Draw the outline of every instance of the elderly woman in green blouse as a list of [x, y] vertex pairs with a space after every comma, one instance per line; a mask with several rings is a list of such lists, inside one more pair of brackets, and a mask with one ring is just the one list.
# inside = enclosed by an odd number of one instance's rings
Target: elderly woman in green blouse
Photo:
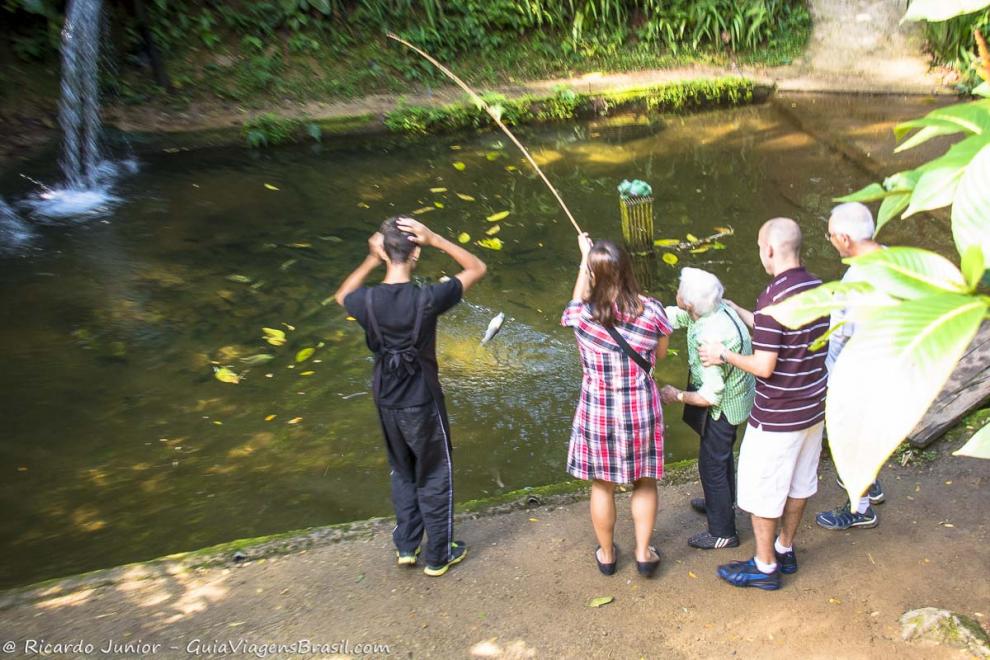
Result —
[[724, 289], [717, 277], [701, 269], [683, 268], [675, 306], [666, 308], [666, 312], [675, 329], [686, 328], [688, 353], [689, 383], [687, 390], [680, 390], [670, 385], [663, 387], [660, 394], [664, 404], [680, 402], [685, 404], [684, 420], [700, 435], [700, 444], [698, 466], [705, 498], [691, 500], [692, 507], [707, 515], [708, 529], [691, 537], [688, 542], [693, 547], [704, 549], [718, 549], [739, 546], [734, 514], [735, 488], [733, 449], [736, 438], [736, 426], [748, 418], [754, 399], [754, 376], [727, 364], [704, 367], [698, 355], [698, 343], [721, 342], [728, 350], [746, 355], [752, 354], [752, 345], [748, 330], [730, 303], [722, 298]]

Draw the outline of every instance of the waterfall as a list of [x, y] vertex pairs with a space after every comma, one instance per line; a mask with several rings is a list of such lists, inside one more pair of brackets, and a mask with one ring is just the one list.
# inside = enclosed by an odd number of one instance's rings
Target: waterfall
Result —
[[60, 163], [67, 189], [91, 188], [96, 186], [98, 169], [100, 164], [99, 143], [101, 127], [99, 89], [99, 65], [102, 0], [69, 0], [62, 37], [61, 99], [59, 105], [59, 122], [64, 134], [63, 154]]
[[29, 229], [10, 206], [0, 197], [0, 255], [14, 251], [19, 247], [26, 243], [31, 237], [31, 233]]

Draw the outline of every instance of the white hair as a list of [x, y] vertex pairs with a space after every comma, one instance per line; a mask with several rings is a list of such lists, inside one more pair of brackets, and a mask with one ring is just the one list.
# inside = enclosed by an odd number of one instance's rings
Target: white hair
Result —
[[721, 304], [724, 291], [724, 287], [716, 276], [706, 271], [696, 268], [686, 267], [681, 270], [680, 283], [678, 293], [683, 303], [691, 307], [696, 315], [703, 316], [715, 310]]
[[872, 239], [875, 232], [875, 224], [869, 208], [860, 202], [848, 202], [835, 207], [830, 215], [831, 232], [838, 234], [845, 234], [854, 242], [858, 242]]

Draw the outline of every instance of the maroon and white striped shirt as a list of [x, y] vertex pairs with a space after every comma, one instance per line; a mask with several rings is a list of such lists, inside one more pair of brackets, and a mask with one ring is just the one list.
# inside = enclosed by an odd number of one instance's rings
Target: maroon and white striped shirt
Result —
[[754, 351], [771, 351], [778, 354], [775, 369], [769, 378], [756, 378], [756, 396], [748, 424], [772, 432], [791, 432], [810, 428], [824, 419], [827, 384], [827, 372], [825, 367], [827, 345], [814, 352], [808, 346], [829, 329], [829, 318], [825, 316], [795, 330], [790, 330], [759, 310], [794, 295], [814, 288], [822, 284], [821, 280], [800, 267], [777, 274], [757, 300], [752, 344]]

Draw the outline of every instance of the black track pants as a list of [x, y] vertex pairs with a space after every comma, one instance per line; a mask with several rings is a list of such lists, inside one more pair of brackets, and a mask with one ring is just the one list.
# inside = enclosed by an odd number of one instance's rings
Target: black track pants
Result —
[[435, 566], [445, 563], [450, 559], [450, 545], [453, 539], [453, 495], [451, 447], [447, 417], [441, 405], [431, 404], [400, 409], [379, 408], [391, 471], [391, 494], [397, 521], [393, 534], [394, 545], [401, 553], [412, 553], [419, 547], [425, 530], [428, 540], [425, 550], [426, 564]]
[[700, 443], [698, 465], [700, 477], [704, 491], [709, 531], [713, 536], [726, 538], [736, 535], [734, 508], [735, 498], [735, 475], [733, 459], [733, 448], [736, 438], [736, 427], [728, 422], [723, 413], [718, 420], [713, 420], [709, 411]]

